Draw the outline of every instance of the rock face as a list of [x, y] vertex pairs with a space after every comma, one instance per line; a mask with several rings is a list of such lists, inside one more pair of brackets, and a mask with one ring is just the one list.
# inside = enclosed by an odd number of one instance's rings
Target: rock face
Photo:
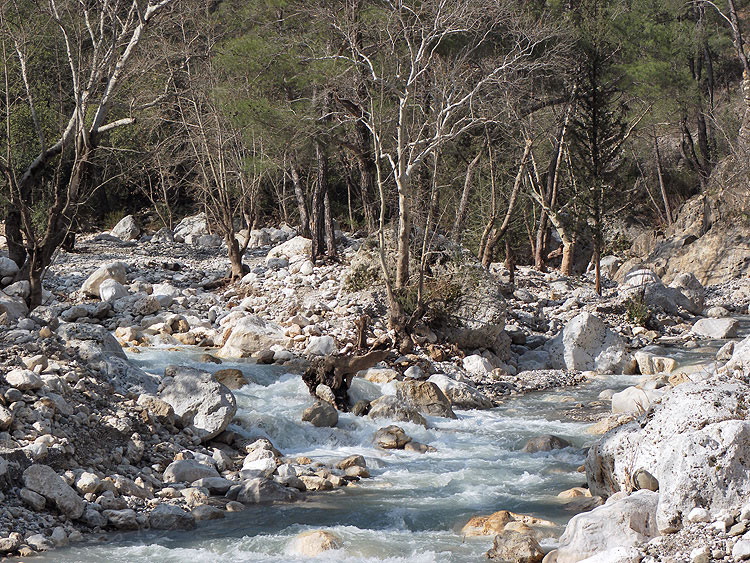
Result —
[[340, 537], [328, 531], [322, 530], [312, 530], [314, 531], [303, 532], [292, 539], [286, 551], [293, 555], [304, 557], [314, 557], [326, 551], [330, 550], [341, 549], [343, 542]]
[[182, 417], [184, 422], [192, 423], [195, 427], [199, 438], [203, 441], [209, 440], [224, 431], [234, 417], [237, 409], [235, 397], [229, 389], [215, 380], [210, 373], [195, 369], [175, 366], [168, 366], [165, 370], [165, 377], [163, 381], [163, 390], [159, 393], [159, 398], [172, 406], [176, 415]]
[[562, 369], [582, 371], [595, 370], [601, 372], [628, 373], [632, 371], [632, 361], [621, 338], [612, 332], [602, 320], [595, 316], [585, 312], [572, 319], [557, 336], [548, 342], [543, 348], [550, 354], [549, 362], [552, 369]]
[[698, 320], [691, 329], [692, 333], [705, 338], [714, 339], [718, 339], [733, 338], [737, 336], [737, 330], [739, 327], [739, 321], [731, 318], [708, 318]]
[[457, 381], [443, 374], [433, 374], [427, 381], [436, 384], [449, 400], [453, 407], [461, 409], [487, 409], [492, 408], [493, 404], [491, 400], [475, 388], [465, 383]]
[[319, 401], [305, 410], [302, 415], [302, 421], [306, 421], [311, 423], [317, 427], [335, 427], [338, 421], [338, 413], [337, 409], [327, 402]]
[[114, 236], [126, 241], [133, 240], [137, 238], [140, 234], [140, 228], [132, 215], [128, 215], [120, 220], [114, 228], [109, 232]]
[[658, 528], [663, 533], [676, 531], [682, 527], [682, 522], [694, 507], [702, 506], [714, 513], [724, 510], [730, 510], [743, 505], [750, 496], [750, 421], [730, 420], [712, 424], [689, 434], [677, 436], [663, 445], [659, 454], [662, 459], [659, 483], [661, 496], [656, 516]]
[[617, 547], [630, 547], [646, 542], [659, 534], [656, 523], [656, 512], [659, 494], [649, 491], [638, 491], [631, 495], [596, 508], [591, 511], [576, 515], [569, 522], [564, 533], [560, 538], [560, 545], [557, 551], [557, 563], [576, 563], [587, 558]]
[[99, 299], [99, 289], [102, 282], [107, 279], [113, 279], [121, 284], [126, 284], [127, 280], [126, 276], [127, 268], [125, 264], [121, 262], [114, 262], [100, 267], [91, 274], [84, 283], [81, 290], [85, 295]]
[[451, 407], [451, 403], [445, 395], [435, 383], [427, 381], [404, 381], [396, 383], [397, 394], [396, 398], [408, 404], [424, 414], [435, 416], [439, 416], [453, 419], [457, 418]]
[[499, 560], [504, 562], [519, 563], [539, 563], [544, 557], [544, 552], [538, 542], [532, 535], [524, 534], [514, 531], [505, 531], [501, 534], [494, 537], [493, 546], [487, 553], [487, 557], [492, 560]]
[[78, 519], [83, 515], [85, 508], [85, 503], [67, 483], [49, 466], [40, 464], [35, 464], [28, 467], [23, 474], [23, 481], [26, 488], [45, 497], [48, 501], [52, 501], [63, 514], [72, 519]]
[[268, 349], [277, 344], [282, 344], [286, 339], [282, 330], [279, 326], [255, 316], [246, 316], [235, 323], [225, 340], [224, 344], [217, 354], [222, 357], [250, 357], [253, 353], [263, 349]]

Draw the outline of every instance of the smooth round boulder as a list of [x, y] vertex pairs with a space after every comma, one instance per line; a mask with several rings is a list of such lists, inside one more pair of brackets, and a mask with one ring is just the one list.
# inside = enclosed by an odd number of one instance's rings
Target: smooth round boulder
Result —
[[401, 427], [392, 425], [378, 429], [374, 438], [375, 443], [380, 447], [384, 449], [403, 449], [412, 440]]
[[244, 375], [241, 370], [233, 368], [225, 368], [214, 372], [213, 376], [219, 383], [231, 390], [236, 390], [248, 384], [248, 380]]
[[149, 515], [149, 522], [152, 529], [165, 530], [191, 529], [195, 528], [195, 520], [192, 514], [175, 505], [164, 503], [160, 503]]
[[314, 557], [326, 551], [332, 550], [341, 549], [343, 545], [343, 540], [338, 536], [326, 530], [312, 530], [314, 531], [303, 532], [292, 539], [288, 546], [287, 551], [290, 554], [303, 557]]
[[550, 434], [547, 434], [532, 438], [526, 442], [522, 451], [528, 453], [532, 453], [550, 451], [556, 449], [561, 449], [572, 446], [567, 440]]
[[506, 562], [521, 563], [537, 563], [541, 562], [545, 554], [538, 542], [534, 536], [510, 530], [508, 530], [494, 537], [493, 546], [487, 553], [487, 558], [491, 560], [497, 560]]
[[317, 427], [335, 427], [338, 421], [338, 413], [337, 409], [328, 403], [323, 401], [319, 401], [307, 408], [302, 415], [302, 421], [310, 422]]
[[204, 478], [220, 477], [219, 473], [216, 471], [215, 467], [204, 464], [194, 459], [188, 460], [178, 460], [174, 461], [168, 465], [163, 474], [163, 481], [166, 483], [176, 483], [180, 482], [191, 483]]

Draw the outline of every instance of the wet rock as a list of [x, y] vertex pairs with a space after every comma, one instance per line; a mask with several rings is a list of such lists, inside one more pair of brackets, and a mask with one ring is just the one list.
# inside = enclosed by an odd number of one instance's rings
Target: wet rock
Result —
[[73, 520], [81, 517], [85, 508], [85, 503], [67, 483], [49, 466], [40, 464], [33, 464], [23, 472], [23, 481], [26, 488], [43, 496], [54, 503], [61, 512]]
[[550, 451], [556, 449], [561, 449], [572, 446], [567, 440], [548, 434], [546, 435], [542, 435], [531, 439], [527, 441], [522, 450], [527, 453], [533, 453], [545, 451]]
[[275, 502], [291, 502], [299, 499], [300, 495], [297, 490], [284, 486], [270, 479], [264, 478], [257, 478], [244, 481], [241, 485], [237, 498], [239, 502], [247, 504], [259, 504]]
[[215, 380], [210, 373], [195, 369], [176, 366], [166, 366], [162, 390], [158, 397], [172, 406], [177, 416], [182, 417], [183, 422], [191, 424], [195, 427], [199, 438], [204, 442], [215, 437], [225, 430], [233, 418], [237, 409], [235, 397], [229, 389]]
[[160, 503], [149, 515], [149, 521], [151, 529], [164, 530], [191, 529], [195, 528], [195, 520], [192, 514], [177, 506], [165, 503]]
[[603, 321], [594, 315], [584, 312], [572, 319], [558, 335], [544, 346], [545, 351], [550, 353], [550, 366], [554, 369], [563, 369], [584, 371], [593, 370], [601, 372], [632, 373], [632, 360], [621, 338], [611, 331]]
[[356, 416], [366, 416], [370, 412], [371, 408], [371, 403], [366, 400], [358, 400], [352, 408], [352, 413]]
[[497, 560], [514, 563], [540, 563], [544, 557], [544, 552], [536, 539], [532, 536], [513, 531], [506, 531], [501, 534], [494, 537], [493, 546], [487, 553], [487, 558], [491, 560]]
[[217, 381], [231, 390], [236, 390], [248, 384], [248, 381], [240, 369], [226, 368], [214, 372], [213, 376]]
[[342, 539], [331, 532], [323, 530], [315, 530], [301, 533], [291, 540], [286, 551], [290, 554], [303, 557], [313, 557], [330, 550], [342, 549], [343, 543]]
[[102, 282], [108, 279], [113, 279], [123, 285], [127, 283], [127, 266], [121, 262], [113, 262], [113, 263], [102, 265], [89, 276], [82, 286], [81, 291], [87, 296], [95, 298], [99, 298], [99, 289]]
[[174, 461], [166, 468], [163, 474], [163, 481], [166, 483], [175, 483], [182, 482], [191, 483], [204, 478], [221, 477], [214, 467], [198, 462], [200, 461], [187, 459]]
[[380, 418], [388, 418], [396, 421], [411, 422], [427, 427], [427, 422], [422, 415], [413, 408], [404, 404], [402, 401], [391, 395], [385, 395], [371, 402], [368, 416], [373, 419]]
[[364, 457], [360, 455], [352, 455], [338, 462], [336, 465], [337, 469], [345, 470], [351, 467], [366, 467], [366, 461]]
[[531, 527], [552, 528], [557, 527], [555, 523], [550, 521], [523, 514], [518, 514], [505, 510], [500, 510], [488, 516], [479, 516], [473, 517], [462, 527], [461, 534], [465, 536], [484, 536], [501, 534], [509, 523], [519, 523]]
[[317, 427], [335, 427], [338, 421], [338, 413], [337, 409], [327, 402], [319, 401], [307, 408], [302, 415], [302, 421], [306, 421], [311, 423]]
[[139, 525], [136, 513], [133, 509], [127, 509], [113, 510], [105, 510], [101, 513], [107, 520], [107, 524], [119, 530], [139, 530]]
[[394, 425], [391, 425], [380, 429], [376, 433], [374, 439], [376, 445], [384, 449], [403, 449], [405, 445], [412, 440], [405, 432], [402, 428]]
[[225, 518], [225, 512], [222, 510], [216, 507], [208, 505], [201, 505], [192, 509], [191, 513], [195, 521], [213, 520]]
[[415, 408], [422, 413], [434, 416], [438, 416], [455, 419], [456, 416], [451, 407], [451, 403], [445, 395], [435, 383], [427, 381], [415, 381], [409, 380], [396, 383], [396, 398]]
[[485, 409], [492, 408], [493, 405], [491, 400], [475, 388], [465, 383], [457, 381], [442, 374], [434, 374], [427, 380], [437, 385], [449, 400], [452, 406], [461, 409]]
[[637, 491], [631, 495], [599, 507], [591, 511], [574, 516], [569, 522], [564, 533], [560, 538], [560, 544], [557, 551], [557, 563], [574, 563], [616, 547], [632, 547], [642, 544], [659, 535], [656, 523], [656, 510], [660, 495], [650, 491]]
[[434, 447], [412, 440], [405, 444], [403, 450], [423, 454], [425, 453], [438, 451]]

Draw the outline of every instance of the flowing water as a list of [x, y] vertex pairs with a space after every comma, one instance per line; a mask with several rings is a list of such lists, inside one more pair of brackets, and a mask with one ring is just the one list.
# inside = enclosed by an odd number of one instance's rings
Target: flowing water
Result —
[[[309, 494], [305, 501], [287, 505], [251, 506], [242, 512], [227, 513], [225, 519], [200, 524], [191, 532], [143, 532], [105, 536], [105, 544], [89, 543], [51, 553], [36, 560], [62, 562], [187, 562], [191, 563], [236, 562], [275, 562], [303, 560], [287, 552], [289, 541], [302, 531], [323, 528], [334, 532], [344, 540], [344, 549], [326, 552], [314, 560], [357, 562], [456, 562], [481, 561], [492, 542], [492, 537], [462, 537], [460, 530], [470, 517], [505, 509], [549, 519], [563, 525], [572, 515], [557, 496], [560, 491], [585, 484], [585, 475], [577, 471], [585, 459], [585, 448], [597, 438], [586, 433], [587, 422], [570, 422], [571, 409], [606, 408], [595, 399], [603, 388], [621, 389], [637, 382], [638, 376], [613, 376], [598, 378], [582, 387], [529, 394], [487, 411], [456, 411], [458, 420], [429, 417], [430, 429], [409, 423], [398, 423], [414, 440], [434, 446], [437, 452], [422, 454], [373, 448], [373, 433], [390, 422], [342, 413], [337, 428], [318, 428], [300, 421], [302, 411], [313, 402], [300, 378], [274, 366], [262, 366], [247, 362], [226, 363], [216, 366], [196, 363], [201, 350], [145, 349], [130, 359], [152, 373], [162, 373], [167, 364], [195, 365], [203, 369], [241, 368], [251, 383], [236, 392], [239, 424], [231, 428], [250, 437], [268, 437], [286, 456], [307, 456], [317, 461], [332, 462], [353, 454], [364, 455], [372, 477], [352, 486], [328, 492]], [[574, 447], [531, 454], [520, 451], [528, 438], [550, 433], [567, 439]], [[355, 377], [352, 391], [359, 397], [371, 399], [394, 390], [390, 384], [377, 385]], [[712, 342], [698, 350], [679, 352], [684, 362], [706, 357], [722, 343]], [[562, 529], [558, 528], [541, 544], [551, 547]]]

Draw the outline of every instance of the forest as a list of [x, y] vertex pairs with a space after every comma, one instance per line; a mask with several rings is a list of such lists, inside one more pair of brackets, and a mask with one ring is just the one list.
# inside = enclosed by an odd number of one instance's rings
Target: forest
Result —
[[669, 227], [686, 198], [717, 189], [717, 183], [745, 183], [750, 69], [743, 38], [746, 4], [735, 0], [549, 0], [326, 0], [314, 3], [291, 0], [5, 0], [0, 15], [2, 50], [0, 166], [3, 176], [0, 204], [10, 256], [31, 285], [30, 305], [41, 302], [41, 281], [58, 247], [72, 244], [72, 233], [112, 227], [124, 214], [140, 212], [152, 230], [171, 227], [186, 214], [203, 210], [227, 246], [233, 280], [243, 275], [242, 256], [250, 237], [237, 235], [267, 224], [289, 223], [313, 240], [312, 257], [315, 262], [336, 261], [336, 229], [373, 235], [395, 258], [382, 261], [390, 297], [418, 282], [439, 236], [464, 245], [486, 266], [495, 261], [558, 267], [566, 274], [597, 268], [601, 256], [629, 243], [624, 235], [632, 226]]

